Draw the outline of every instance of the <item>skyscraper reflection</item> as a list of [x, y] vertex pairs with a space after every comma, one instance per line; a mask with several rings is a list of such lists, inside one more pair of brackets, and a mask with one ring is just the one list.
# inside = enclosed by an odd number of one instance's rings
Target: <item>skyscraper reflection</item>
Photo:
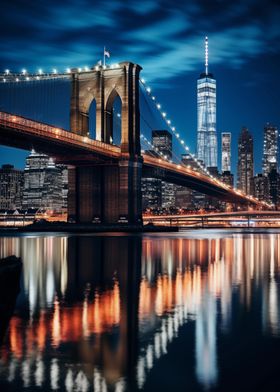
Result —
[[1, 364], [0, 387], [5, 381], [26, 387], [36, 386], [44, 390], [64, 389], [68, 391], [81, 390], [103, 391], [107, 389], [119, 391], [144, 389], [147, 382], [152, 376], [152, 371], [161, 358], [169, 354], [170, 348], [182, 337], [184, 325], [193, 325], [194, 343], [193, 357], [196, 380], [202, 386], [210, 388], [219, 382], [218, 358], [224, 354], [218, 349], [218, 341], [222, 335], [230, 335], [236, 315], [232, 308], [245, 309], [248, 314], [255, 312], [256, 302], [260, 304], [260, 311], [254, 318], [267, 336], [279, 336], [279, 292], [280, 234], [250, 235], [233, 234], [225, 237], [207, 238], [196, 238], [103, 236], [69, 236], [0, 238], [0, 257], [14, 254], [23, 258], [22, 292], [18, 298], [15, 314], [10, 322], [10, 327], [1, 351]]

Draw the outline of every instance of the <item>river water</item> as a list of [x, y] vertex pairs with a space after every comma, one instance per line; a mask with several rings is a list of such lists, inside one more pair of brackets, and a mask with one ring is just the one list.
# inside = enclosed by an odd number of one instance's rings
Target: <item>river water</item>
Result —
[[12, 255], [21, 256], [23, 264], [20, 280], [20, 289], [13, 312], [0, 343], [0, 391], [114, 391], [118, 392], [129, 391], [280, 391], [280, 309], [279, 286], [280, 262], [280, 232], [251, 233], [206, 230], [182, 233], [141, 235], [81, 235], [49, 234], [0, 237], [0, 258]]

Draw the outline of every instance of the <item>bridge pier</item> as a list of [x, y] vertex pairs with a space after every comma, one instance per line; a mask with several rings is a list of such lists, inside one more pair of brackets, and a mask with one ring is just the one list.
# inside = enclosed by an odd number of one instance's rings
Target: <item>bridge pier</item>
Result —
[[141, 187], [142, 165], [142, 158], [136, 159], [121, 159], [118, 163], [90, 166], [71, 167], [69, 170], [68, 212], [68, 218], [69, 222], [84, 223], [91, 223], [114, 224], [123, 223], [137, 225], [142, 225], [142, 210]]

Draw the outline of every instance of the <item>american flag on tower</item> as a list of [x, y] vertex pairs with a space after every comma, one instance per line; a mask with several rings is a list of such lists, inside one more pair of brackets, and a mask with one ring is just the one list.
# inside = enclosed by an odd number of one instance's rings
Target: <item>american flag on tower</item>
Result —
[[110, 58], [110, 52], [108, 51], [104, 48], [104, 56], [108, 56], [106, 57]]

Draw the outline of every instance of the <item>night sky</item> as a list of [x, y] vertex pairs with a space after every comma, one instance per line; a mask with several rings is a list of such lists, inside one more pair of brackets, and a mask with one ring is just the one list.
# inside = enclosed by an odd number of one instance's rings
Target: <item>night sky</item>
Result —
[[[213, 73], [217, 81], [217, 125], [219, 148], [221, 131], [231, 131], [233, 136], [232, 158], [232, 170], [236, 172], [237, 150], [237, 138], [242, 126], [247, 126], [253, 134], [255, 143], [255, 171], [260, 171], [263, 141], [263, 126], [267, 121], [279, 127], [280, 81], [279, 75], [280, 63], [280, 1], [247, 0], [227, 1], [218, 0], [206, 1], [163, 1], [158, 0], [128, 1], [85, 0], [64, 2], [4, 0], [1, 4], [1, 13], [0, 70], [20, 71], [24, 68], [31, 72], [41, 68], [45, 71], [51, 71], [54, 67], [63, 72], [68, 67], [91, 66], [101, 59], [104, 45], [111, 52], [111, 63], [127, 60], [138, 63], [143, 67], [142, 77], [146, 79], [162, 106], [194, 152], [196, 148], [196, 80], [204, 69], [204, 36], [209, 36], [209, 71]], [[19, 167], [24, 167], [26, 152], [0, 147], [0, 163], [12, 163]]]

